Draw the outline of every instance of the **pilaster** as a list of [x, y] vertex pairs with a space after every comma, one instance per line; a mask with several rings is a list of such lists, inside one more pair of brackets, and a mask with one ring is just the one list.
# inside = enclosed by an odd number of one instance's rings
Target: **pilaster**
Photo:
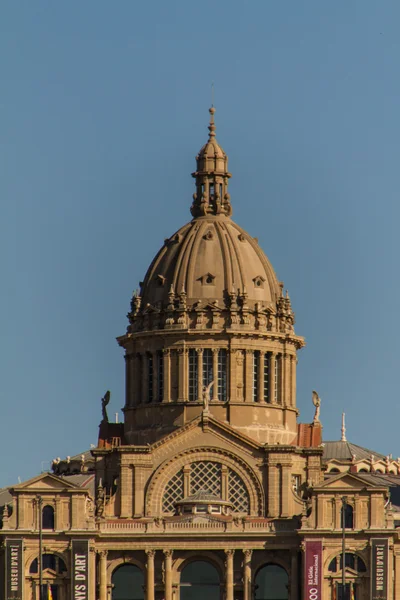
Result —
[[225, 551], [226, 559], [226, 600], [234, 600], [234, 572], [233, 568], [234, 550], [230, 549]]
[[146, 600], [155, 600], [154, 577], [154, 564], [155, 550], [146, 550], [147, 560], [146, 583]]
[[245, 376], [245, 402], [253, 402], [253, 368], [254, 352], [250, 349], [246, 349]]
[[248, 549], [243, 550], [244, 557], [243, 566], [243, 600], [251, 600], [251, 568], [252, 550]]
[[170, 349], [163, 349], [163, 362], [164, 360], [163, 367], [164, 374], [163, 391], [163, 402], [171, 402], [171, 362]]

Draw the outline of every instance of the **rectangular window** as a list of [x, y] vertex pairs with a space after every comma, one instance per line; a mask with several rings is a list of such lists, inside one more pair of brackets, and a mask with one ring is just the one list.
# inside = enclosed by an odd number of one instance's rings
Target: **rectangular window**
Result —
[[221, 401], [227, 401], [227, 352], [224, 348], [218, 351], [218, 399]]
[[205, 349], [203, 353], [203, 386], [207, 386], [214, 380], [213, 367], [213, 354], [211, 349]]
[[214, 183], [211, 183], [210, 181], [209, 187], [209, 191], [210, 197], [213, 197], [215, 192]]
[[253, 392], [252, 397], [253, 395], [253, 401], [256, 402], [258, 401], [258, 386], [259, 372], [260, 356], [260, 352], [258, 351], [254, 351], [253, 356]]
[[153, 361], [153, 357], [150, 353], [147, 357], [147, 369], [148, 387], [147, 402], [150, 403], [153, 401], [153, 368], [154, 370]]
[[195, 349], [189, 349], [189, 401], [196, 401], [198, 393], [198, 358], [197, 353]]
[[157, 376], [158, 374], [157, 383], [157, 398], [159, 402], [162, 402], [163, 398], [164, 388], [164, 370], [163, 353], [158, 351], [157, 356]]
[[275, 363], [275, 388], [274, 393], [275, 403], [280, 403], [280, 388], [281, 362], [281, 356], [280, 354], [276, 356]]
[[264, 357], [263, 374], [263, 386], [264, 400], [265, 402], [269, 402], [270, 398], [269, 394], [270, 376], [269, 378], [270, 360], [270, 353], [265, 353]]

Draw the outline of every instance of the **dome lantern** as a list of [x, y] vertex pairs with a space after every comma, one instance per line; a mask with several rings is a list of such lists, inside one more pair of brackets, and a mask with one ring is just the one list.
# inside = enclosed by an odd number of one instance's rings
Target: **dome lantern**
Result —
[[196, 181], [196, 191], [193, 195], [193, 202], [191, 208], [191, 214], [195, 217], [199, 217], [209, 215], [217, 215], [222, 214], [229, 217], [232, 213], [232, 208], [230, 202], [230, 195], [228, 191], [228, 181], [231, 175], [228, 171], [228, 157], [217, 141], [215, 131], [216, 130], [214, 118], [215, 108], [212, 106], [209, 110], [210, 114], [209, 133], [209, 138], [196, 157], [197, 169], [192, 175]]

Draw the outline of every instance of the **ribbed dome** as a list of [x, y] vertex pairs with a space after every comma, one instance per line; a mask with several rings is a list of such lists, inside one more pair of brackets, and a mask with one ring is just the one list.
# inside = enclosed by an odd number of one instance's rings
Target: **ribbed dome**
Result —
[[150, 305], [161, 308], [168, 304], [168, 296], [172, 289], [177, 295], [184, 291], [189, 305], [198, 301], [207, 302], [218, 301], [219, 306], [223, 307], [231, 295], [243, 296], [250, 309], [257, 303], [265, 306], [275, 304], [281, 293], [278, 281], [271, 265], [255, 239], [241, 228], [228, 217], [222, 215], [202, 217], [195, 219], [181, 228], [178, 232], [168, 239], [153, 261], [147, 273], [141, 290], [142, 306]]

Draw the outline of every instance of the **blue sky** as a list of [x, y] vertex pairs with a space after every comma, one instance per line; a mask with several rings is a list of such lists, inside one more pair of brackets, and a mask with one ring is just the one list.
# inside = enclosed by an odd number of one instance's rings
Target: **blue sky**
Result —
[[297, 1], [146, 2], [89, 0], [80, 3], [5, 1], [0, 8], [0, 64], [2, 72], [0, 162], [1, 220], [1, 419], [0, 486], [37, 474], [54, 457], [78, 454], [96, 442], [101, 412], [100, 399], [106, 389], [112, 390], [111, 414], [124, 405], [124, 359], [114, 337], [125, 332], [130, 298], [163, 240], [189, 219], [195, 155], [206, 138], [212, 80], [215, 84], [217, 137], [229, 156], [232, 177], [230, 188], [235, 220], [257, 238], [290, 293], [297, 318], [296, 331], [308, 340], [298, 363], [298, 404], [303, 422], [312, 419], [311, 390], [316, 389], [322, 398], [321, 416], [325, 439], [339, 439], [341, 412], [346, 410], [348, 439], [376, 451], [399, 456], [398, 427], [399, 252], [400, 58], [400, 3], [392, 0], [339, 2]]

